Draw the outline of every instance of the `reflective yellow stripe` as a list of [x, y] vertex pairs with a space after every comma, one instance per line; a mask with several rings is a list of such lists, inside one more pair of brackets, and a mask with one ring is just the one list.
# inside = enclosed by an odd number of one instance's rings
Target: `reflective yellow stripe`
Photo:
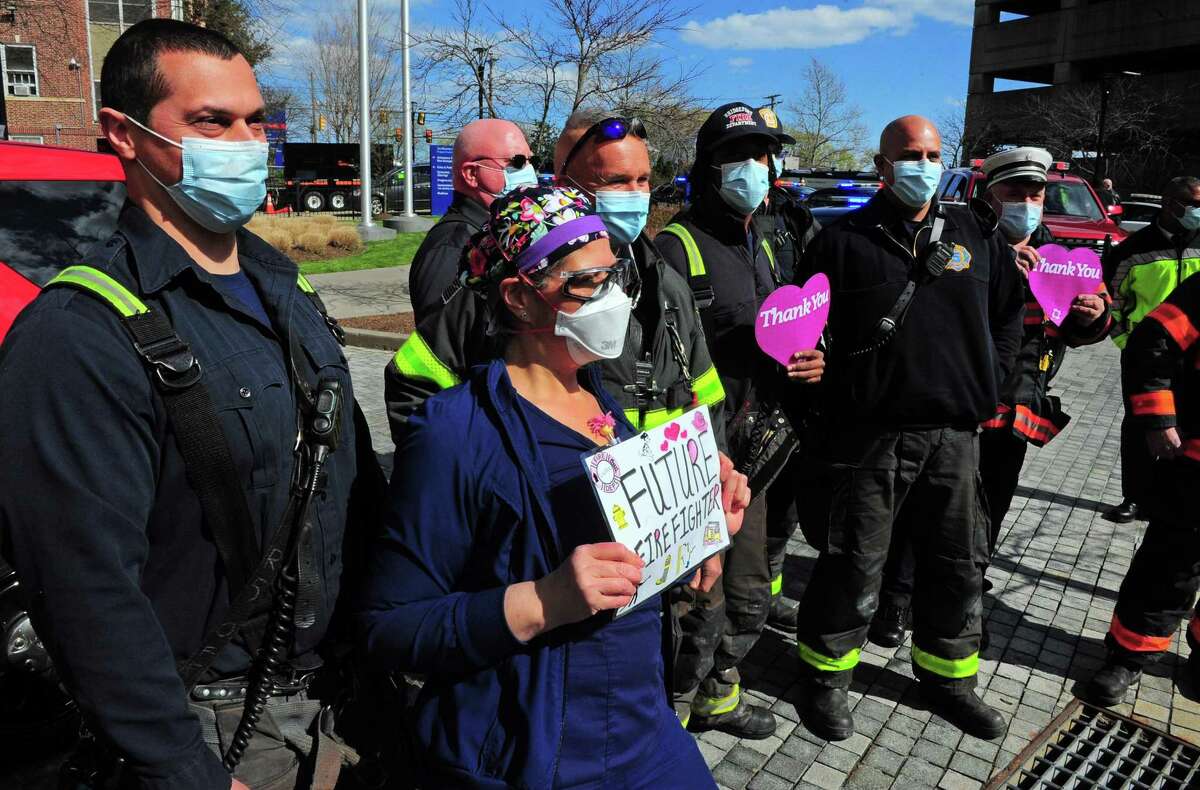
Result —
[[782, 572], [771, 579], [770, 590], [772, 596], [780, 595], [782, 590]]
[[71, 285], [88, 291], [106, 301], [123, 317], [128, 317], [149, 312], [149, 308], [134, 294], [110, 276], [92, 267], [78, 265], [65, 268], [47, 284], [47, 287], [62, 285]]
[[812, 649], [798, 640], [797, 645], [800, 659], [820, 671], [833, 672], [851, 670], [859, 663], [861, 649], [854, 649], [841, 658], [832, 658], [824, 655]]
[[979, 658], [977, 652], [963, 659], [946, 659], [935, 656], [922, 650], [913, 643], [912, 650], [912, 658], [914, 663], [927, 671], [940, 676], [954, 679], [971, 677], [977, 674], [979, 665]]
[[396, 353], [393, 359], [393, 364], [402, 375], [411, 378], [428, 380], [441, 389], [446, 389], [460, 383], [459, 377], [437, 358], [419, 332], [413, 332]]
[[776, 262], [774, 254], [767, 240], [763, 237], [761, 244], [768, 257], [771, 270], [775, 273], [776, 267]]
[[676, 222], [663, 228], [660, 232], [670, 233], [680, 239], [685, 251], [688, 260], [689, 276], [693, 277], [706, 275], [706, 269], [702, 256], [693, 236], [686, 228]]
[[701, 716], [714, 716], [730, 712], [736, 709], [740, 699], [740, 684], [734, 684], [732, 691], [728, 695], [719, 698], [703, 697], [697, 695], [692, 705], [692, 712]]
[[711, 367], [693, 382], [693, 391], [698, 404], [711, 406], [724, 401], [725, 393], [719, 376], [715, 367]]
[[680, 407], [679, 409], [658, 409], [646, 411], [644, 416], [636, 409], [626, 409], [624, 413], [629, 422], [639, 431], [652, 429], [680, 416], [688, 410]]
[[301, 291], [307, 293], [315, 293], [315, 289], [302, 273], [298, 273], [297, 278], [298, 286]]

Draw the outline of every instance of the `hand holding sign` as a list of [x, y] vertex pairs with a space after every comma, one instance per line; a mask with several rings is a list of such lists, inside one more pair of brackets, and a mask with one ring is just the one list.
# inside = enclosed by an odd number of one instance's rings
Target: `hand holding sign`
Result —
[[827, 276], [819, 272], [809, 279], [802, 288], [790, 285], [781, 287], [768, 296], [759, 312], [755, 327], [755, 338], [760, 348], [770, 357], [786, 367], [791, 362], [796, 352], [810, 350], [815, 348], [827, 320], [830, 304], [830, 285]]
[[[723, 486], [718, 451], [707, 407], [703, 406], [637, 437], [584, 456], [582, 460], [615, 541], [630, 550], [644, 562], [635, 596], [617, 611], [618, 616], [663, 591], [729, 544], [729, 533], [725, 512], [727, 508], [737, 512], [745, 497], [736, 484]], [[622, 580], [612, 580], [614, 591]], [[723, 508], [723, 496], [731, 502]]]
[[1037, 249], [1041, 260], [1037, 267], [1029, 273], [1030, 289], [1050, 321], [1059, 327], [1066, 320], [1078, 295], [1096, 293], [1103, 284], [1102, 268], [1099, 257], [1094, 251], [1086, 248], [1069, 249], [1050, 243]]

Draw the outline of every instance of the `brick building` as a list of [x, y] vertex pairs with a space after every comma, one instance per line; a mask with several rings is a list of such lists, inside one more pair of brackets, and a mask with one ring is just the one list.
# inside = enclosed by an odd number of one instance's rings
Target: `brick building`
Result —
[[0, 124], [5, 125], [8, 139], [95, 150], [100, 132], [97, 122], [100, 70], [106, 53], [120, 33], [133, 24], [151, 16], [181, 18], [183, 0], [5, 0], [0, 3], [0, 66], [2, 93], [0, 100]]
[[[1170, 171], [1200, 172], [1200, 59], [1200, 0], [976, 0], [968, 91], [966, 140], [984, 139], [1009, 144], [1036, 137], [1038, 119], [1028, 112], [1030, 97], [1041, 96], [1050, 110], [1065, 103], [1067, 94], [1085, 88], [1098, 98], [1103, 90], [1115, 97], [1118, 88], [1150, 97], [1159, 96], [1171, 109], [1161, 121], [1172, 137]], [[1132, 151], [1127, 151], [1123, 159], [1110, 162], [1117, 171], [1136, 172]], [[1043, 86], [997, 91], [996, 80], [1011, 80]], [[1145, 188], [1157, 188], [1149, 170]], [[1082, 144], [1085, 150], [1098, 148], [1095, 142]]]

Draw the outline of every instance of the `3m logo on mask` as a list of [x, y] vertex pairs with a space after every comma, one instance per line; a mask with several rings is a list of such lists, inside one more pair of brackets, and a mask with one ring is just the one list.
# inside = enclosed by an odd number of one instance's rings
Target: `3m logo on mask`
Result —
[[961, 272], [967, 270], [972, 259], [971, 253], [961, 244], [954, 244], [952, 256], [946, 266], [946, 271]]

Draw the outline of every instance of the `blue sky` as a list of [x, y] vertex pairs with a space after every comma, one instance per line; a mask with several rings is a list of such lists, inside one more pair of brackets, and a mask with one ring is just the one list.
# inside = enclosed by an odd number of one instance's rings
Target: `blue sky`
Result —
[[[911, 111], [936, 118], [953, 110], [966, 94], [974, 0], [695, 0], [696, 10], [688, 16], [683, 30], [664, 35], [660, 43], [681, 66], [699, 66], [705, 71], [692, 93], [713, 105], [736, 99], [762, 104], [768, 94], [781, 93], [784, 107], [800, 93], [794, 75], [814, 56], [843, 77], [851, 100], [862, 108], [870, 137], [875, 135], [888, 120]], [[287, 49], [299, 53], [320, 14], [351, 0], [295, 0], [293, 13], [280, 20], [288, 41]], [[454, 4], [449, 0], [412, 0], [410, 20], [414, 29], [446, 24]], [[399, 0], [372, 0], [373, 4], [398, 9]]]

